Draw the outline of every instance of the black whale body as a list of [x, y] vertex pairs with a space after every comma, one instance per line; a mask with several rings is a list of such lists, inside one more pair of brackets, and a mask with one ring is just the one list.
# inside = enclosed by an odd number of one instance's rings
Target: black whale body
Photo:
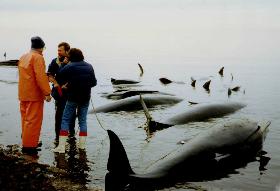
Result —
[[[138, 96], [135, 96], [127, 98], [120, 100], [118, 100], [114, 102], [95, 108], [95, 112], [99, 113], [104, 112], [124, 111], [130, 111], [141, 110], [142, 106], [140, 102], [140, 97]], [[182, 99], [174, 96], [160, 95], [144, 95], [143, 98], [147, 106], [147, 107], [152, 108], [153, 106], [160, 105], [170, 105], [178, 103], [182, 101]], [[94, 113], [93, 109], [88, 113]]]
[[126, 79], [117, 79], [111, 78], [111, 82], [113, 85], [128, 84], [137, 84], [141, 82], [139, 81], [132, 80]]
[[138, 95], [149, 94], [166, 95], [172, 95], [170, 94], [161, 92], [154, 90], [122, 90], [124, 91], [119, 91], [103, 95], [103, 97], [105, 97], [109, 99], [119, 100], [120, 99], [125, 99], [125, 98], [134, 96]]
[[[176, 125], [186, 124], [190, 122], [194, 122], [203, 121], [213, 118], [222, 117], [226, 115], [230, 114], [239, 110], [246, 106], [245, 104], [237, 102], [228, 102], [224, 103], [214, 103], [208, 104], [196, 105], [188, 109], [184, 112], [175, 115], [170, 117], [165, 120], [161, 121], [148, 120], [148, 124], [149, 132], [153, 132], [167, 128]], [[144, 113], [148, 113], [148, 111], [144, 109]], [[141, 103], [145, 104], [145, 101]]]
[[179, 114], [177, 114], [163, 121], [163, 123], [173, 125], [185, 124], [189, 122], [202, 121], [211, 118], [221, 117], [228, 114], [232, 113], [246, 106], [245, 104], [237, 102], [229, 102], [225, 103], [216, 103], [201, 105], [197, 105], [186, 111]]
[[224, 162], [228, 159], [238, 156], [239, 160], [246, 159], [250, 156], [255, 156], [256, 154], [262, 147], [270, 122], [257, 123], [257, 122], [246, 119], [240, 119], [238, 120], [232, 120], [223, 124], [210, 128], [192, 139], [185, 144], [178, 150], [177, 150], [147, 169], [145, 174], [135, 174], [131, 167], [124, 148], [120, 140], [116, 134], [109, 130], [107, 131], [110, 139], [110, 151], [107, 166], [108, 174], [107, 172], [105, 183], [105, 191], [138, 190], [151, 190], [167, 186], [170, 186], [169, 183], [173, 184], [184, 177], [185, 180], [187, 176], [193, 176], [187, 172], [195, 172], [196, 169], [202, 169], [203, 174], [203, 168], [209, 165], [218, 165], [220, 161]]

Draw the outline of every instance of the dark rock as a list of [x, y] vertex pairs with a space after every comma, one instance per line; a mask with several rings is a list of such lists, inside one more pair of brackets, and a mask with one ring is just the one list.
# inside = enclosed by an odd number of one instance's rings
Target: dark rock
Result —
[[1, 61], [0, 63], [0, 66], [17, 66], [18, 65], [18, 61], [20, 60], [9, 60], [5, 61]]

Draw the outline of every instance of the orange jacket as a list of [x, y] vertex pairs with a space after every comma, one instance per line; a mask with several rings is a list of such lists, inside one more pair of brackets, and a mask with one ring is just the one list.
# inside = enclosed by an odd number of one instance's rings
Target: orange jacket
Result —
[[45, 71], [46, 68], [44, 59], [42, 53], [39, 52], [35, 50], [32, 50], [28, 53], [23, 55], [20, 59], [18, 64], [19, 76], [18, 93], [20, 102], [21, 101], [41, 101], [45, 99], [45, 96], [50, 94], [51, 92], [47, 75]]

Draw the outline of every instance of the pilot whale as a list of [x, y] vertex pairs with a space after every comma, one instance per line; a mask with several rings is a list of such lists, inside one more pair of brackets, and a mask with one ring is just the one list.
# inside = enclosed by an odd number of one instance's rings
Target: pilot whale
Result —
[[204, 121], [211, 118], [215, 118], [224, 116], [234, 112], [241, 109], [246, 106], [245, 104], [237, 102], [233, 102], [217, 103], [208, 104], [196, 105], [192, 107], [184, 112], [175, 115], [163, 121], [155, 121], [151, 116], [145, 104], [145, 100], [141, 99], [140, 95], [140, 100], [146, 117], [147, 119], [147, 124], [149, 132], [152, 132], [170, 127], [176, 125], [186, 124], [190, 122]]
[[[142, 109], [142, 108], [139, 96], [134, 96], [120, 100], [98, 107], [94, 110], [89, 111], [89, 113], [95, 113], [93, 112], [100, 113], [104, 112], [123, 111], [133, 111]], [[143, 99], [149, 108], [150, 108], [157, 105], [169, 105], [176, 104], [182, 101], [182, 99], [174, 96], [162, 95], [147, 95], [143, 96]]]
[[104, 97], [105, 97], [109, 99], [118, 100], [138, 95], [151, 94], [164, 95], [168, 95], [175, 96], [172, 94], [156, 91], [157, 90], [124, 90], [122, 91], [116, 91], [112, 93], [108, 93], [101, 96]]
[[187, 176], [192, 176], [192, 174], [187, 174], [190, 169], [198, 168], [202, 165], [206, 167], [208, 163], [212, 164], [218, 164], [221, 159], [236, 156], [244, 159], [248, 156], [256, 156], [257, 152], [261, 150], [270, 123], [269, 121], [257, 122], [247, 119], [237, 119], [227, 121], [222, 124], [219, 124], [206, 130], [187, 142], [178, 149], [157, 162], [145, 170], [144, 174], [136, 174], [131, 167], [125, 150], [118, 136], [112, 130], [107, 130], [110, 141], [110, 149], [107, 167], [108, 172], [105, 179], [105, 191], [136, 190], [148, 190], [152, 188], [158, 188], [162, 186], [166, 186], [168, 182], [176, 183], [181, 178]]
[[113, 85], [128, 84], [137, 84], [141, 82], [139, 81], [132, 80], [126, 79], [117, 79], [111, 78], [111, 82]]
[[202, 121], [210, 118], [214, 118], [221, 117], [234, 112], [246, 106], [245, 104], [237, 102], [226, 102], [224, 103], [214, 103], [202, 105], [197, 105], [186, 111], [179, 114], [174, 115], [174, 116], [167, 119], [168, 120], [163, 121], [163, 123], [173, 125], [185, 124], [189, 122]]

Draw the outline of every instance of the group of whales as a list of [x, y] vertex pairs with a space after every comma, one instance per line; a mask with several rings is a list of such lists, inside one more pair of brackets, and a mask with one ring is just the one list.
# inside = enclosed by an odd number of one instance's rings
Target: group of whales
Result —
[[[110, 99], [117, 100], [117, 101], [98, 107], [94, 110], [89, 111], [89, 113], [100, 112], [128, 111], [132, 111], [139, 110], [142, 108], [140, 103], [140, 99], [138, 95], [143, 95], [143, 98], [148, 108], [151, 108], [158, 105], [170, 105], [178, 103], [182, 101], [183, 99], [175, 97], [173, 94], [161, 92], [156, 90], [148, 90], [132, 89], [118, 89], [111, 93], [104, 93], [103, 97]], [[120, 84], [122, 88], [125, 87], [130, 87], [130, 85], [134, 85], [140, 83], [140, 81], [131, 80], [127, 79], [119, 79], [111, 78], [111, 82], [113, 86], [119, 87]], [[209, 80], [203, 84], [204, 90], [210, 91], [210, 86], [211, 80]], [[228, 88], [228, 97], [232, 91], [239, 91], [241, 86], [237, 86], [232, 88]], [[219, 74], [223, 77], [224, 73], [224, 66], [219, 70]], [[140, 75], [143, 75], [144, 71], [142, 66], [138, 63], [141, 72]], [[191, 78], [192, 82], [191, 84], [194, 88], [196, 80], [195, 80]], [[189, 101], [190, 104], [197, 104], [197, 102]], [[171, 81], [166, 78], [159, 78], [162, 80]]]
[[[110, 141], [110, 147], [109, 156], [107, 164], [107, 172], [105, 180], [105, 191], [140, 190], [154, 190], [174, 185], [177, 181], [191, 181], [193, 176], [200, 176], [206, 174], [210, 174], [218, 169], [225, 170], [225, 165], [232, 166], [237, 166], [231, 164], [252, 160], [261, 149], [267, 133], [270, 122], [268, 121], [257, 122], [250, 119], [244, 118], [227, 120], [222, 123], [209, 128], [185, 143], [177, 150], [157, 162], [145, 170], [144, 174], [139, 174], [135, 173], [131, 166], [124, 147], [119, 137], [112, 130], [107, 130]], [[214, 103], [193, 105], [190, 109], [174, 115], [163, 121], [155, 121], [147, 109], [155, 105], [170, 104], [176, 104], [184, 100], [171, 95], [149, 95], [152, 94], [165, 94], [157, 91], [132, 90], [134, 91], [121, 90], [107, 95], [107, 98], [121, 99], [111, 103], [101, 106], [89, 112], [94, 113], [117, 111], [126, 111], [143, 109], [147, 120], [147, 132], [152, 133], [172, 126], [184, 124], [191, 122], [201, 122], [211, 118], [216, 118], [224, 116], [244, 108], [247, 104], [236, 102]], [[140, 81], [121, 80], [111, 79], [112, 85], [129, 84], [136, 84]], [[206, 82], [205, 89], [209, 88], [211, 80]], [[236, 87], [227, 91], [238, 91], [240, 87]], [[218, 73], [223, 77], [224, 66]], [[143, 75], [143, 69], [141, 66], [141, 75]], [[196, 86], [193, 79], [192, 85]]]
[[[172, 83], [182, 83], [180, 82], [176, 82], [171, 80], [164, 77], [159, 79], [162, 84], [166, 85]], [[207, 79], [207, 81], [201, 86], [208, 92], [210, 92], [210, 85], [212, 80]], [[232, 93], [233, 92], [231, 91], [236, 92], [240, 90], [240, 86], [236, 86], [231, 88], [230, 86], [228, 89], [228, 95], [229, 97]], [[197, 80], [195, 78], [191, 77], [191, 85], [194, 89], [196, 86], [196, 84]], [[222, 67], [218, 72], [221, 77], [224, 77], [224, 67]], [[231, 73], [231, 80], [233, 80], [233, 76]]]
[[[123, 89], [119, 89], [111, 93], [109, 93], [102, 96], [105, 97], [109, 99], [122, 99], [133, 96], [142, 94], [155, 94], [166, 95], [166, 93], [161, 92], [153, 90], [147, 90]], [[111, 78], [111, 82], [113, 86], [118, 87], [118, 86], [123, 87], [127, 87], [131, 86], [131, 87], [135, 86], [137, 87], [141, 81], [139, 81], [128, 79], [119, 79]], [[198, 80], [201, 81], [205, 81], [202, 86], [206, 91], [206, 92], [210, 93], [210, 85], [212, 81], [211, 78], [212, 76], [208, 77], [204, 77], [200, 79], [196, 79], [193, 77], [191, 77], [191, 85], [194, 89], [196, 87], [196, 83]], [[182, 82], [176, 82], [164, 77], [160, 78], [159, 77], [159, 81], [163, 84], [166, 85], [171, 83], [184, 84], [186, 83]], [[228, 97], [231, 96], [232, 92], [236, 92], [240, 91], [241, 87], [239, 86], [236, 86], [232, 87], [228, 87], [227, 91]], [[220, 77], [224, 77], [224, 67], [222, 67], [218, 72], [220, 76]], [[139, 68], [140, 66], [140, 72], [141, 70], [140, 76], [143, 76], [144, 71], [142, 66], [138, 63]], [[231, 72], [231, 81], [233, 81], [233, 76]], [[192, 104], [197, 102], [194, 102], [190, 101], [191, 105]], [[245, 90], [243, 90], [244, 95], [245, 94]], [[169, 94], [167, 95], [171, 95], [173, 94]]]

